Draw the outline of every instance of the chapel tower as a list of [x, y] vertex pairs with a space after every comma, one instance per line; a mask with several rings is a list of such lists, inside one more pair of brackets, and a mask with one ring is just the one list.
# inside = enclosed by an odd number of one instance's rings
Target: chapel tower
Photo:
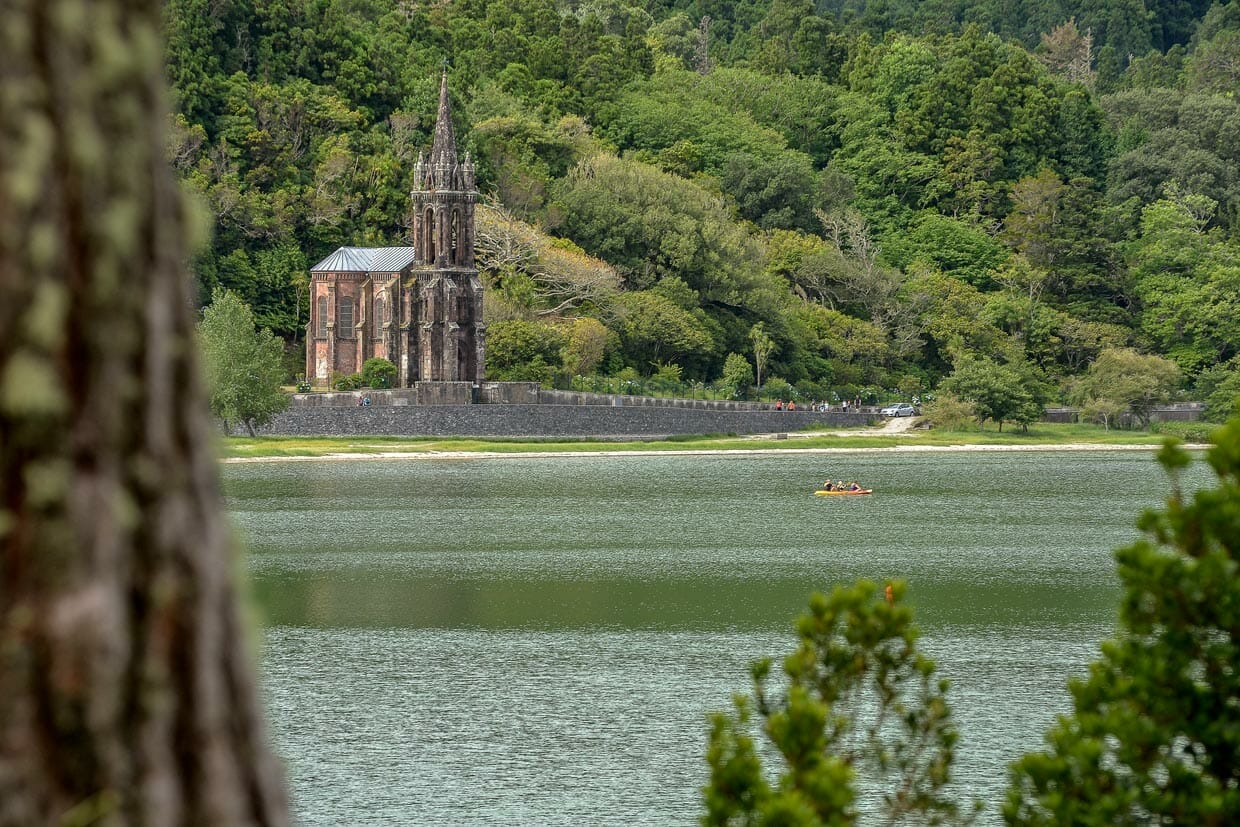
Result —
[[413, 216], [413, 247], [341, 247], [311, 268], [311, 308], [307, 331], [306, 378], [317, 386], [329, 385], [335, 375], [357, 374], [369, 358], [385, 358], [397, 364], [397, 387], [410, 387], [419, 382], [483, 382], [485, 362], [485, 326], [483, 322], [483, 290], [474, 259], [476, 186], [475, 169], [468, 155], [458, 164], [445, 71], [441, 85], [438, 114], [429, 162], [420, 154], [415, 168], [411, 204]]
[[416, 366], [416, 375], [399, 377], [403, 385], [411, 380], [481, 382], [484, 377], [485, 347], [485, 325], [483, 321], [483, 290], [474, 259], [476, 187], [475, 169], [468, 153], [458, 162], [445, 70], [441, 83], [436, 126], [429, 161], [419, 153], [411, 195], [414, 260], [411, 270], [414, 288], [405, 299], [418, 306], [405, 316], [419, 329], [402, 331], [403, 344]]

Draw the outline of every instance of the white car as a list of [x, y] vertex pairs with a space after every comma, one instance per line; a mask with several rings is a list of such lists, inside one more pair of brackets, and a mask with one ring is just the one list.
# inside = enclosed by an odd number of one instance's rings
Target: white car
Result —
[[880, 411], [880, 416], [891, 417], [913, 416], [917, 414], [917, 410], [915, 406], [909, 403], [897, 403], [882, 408]]

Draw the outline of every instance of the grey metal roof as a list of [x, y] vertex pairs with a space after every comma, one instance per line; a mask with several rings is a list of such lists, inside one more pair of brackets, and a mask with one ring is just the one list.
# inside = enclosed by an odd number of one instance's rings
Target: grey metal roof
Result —
[[416, 257], [415, 248], [411, 247], [374, 248], [375, 254], [371, 261], [370, 272], [395, 272], [399, 271], [414, 261]]
[[341, 247], [318, 263], [310, 268], [311, 272], [395, 272], [399, 271], [415, 260], [416, 255], [414, 247], [385, 247], [375, 248], [353, 247]]

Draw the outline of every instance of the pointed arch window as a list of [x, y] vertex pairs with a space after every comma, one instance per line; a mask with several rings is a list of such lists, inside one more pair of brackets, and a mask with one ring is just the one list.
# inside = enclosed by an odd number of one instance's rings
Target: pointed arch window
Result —
[[434, 212], [433, 208], [428, 207], [425, 212], [423, 225], [424, 227], [425, 237], [426, 263], [433, 264], [436, 260], [436, 226]]
[[451, 214], [450, 237], [450, 245], [451, 263], [459, 266], [462, 262], [460, 254], [461, 234], [461, 212], [459, 208], [454, 208]]
[[382, 295], [377, 295], [374, 300], [373, 313], [373, 337], [377, 339], [381, 338], [383, 334], [383, 326], [386, 321], [385, 314], [385, 303]]
[[316, 317], [316, 336], [320, 338], [326, 338], [328, 330], [328, 298], [321, 296], [317, 300]]
[[339, 336], [346, 338], [352, 338], [353, 334], [353, 300], [348, 297], [342, 297], [339, 302]]

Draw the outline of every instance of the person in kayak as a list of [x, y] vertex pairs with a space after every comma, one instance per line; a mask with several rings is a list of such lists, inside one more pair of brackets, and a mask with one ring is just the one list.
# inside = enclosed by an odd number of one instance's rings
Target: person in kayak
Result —
[[834, 485], [830, 479], [825, 481], [821, 487], [821, 490], [830, 491], [835, 490]]

